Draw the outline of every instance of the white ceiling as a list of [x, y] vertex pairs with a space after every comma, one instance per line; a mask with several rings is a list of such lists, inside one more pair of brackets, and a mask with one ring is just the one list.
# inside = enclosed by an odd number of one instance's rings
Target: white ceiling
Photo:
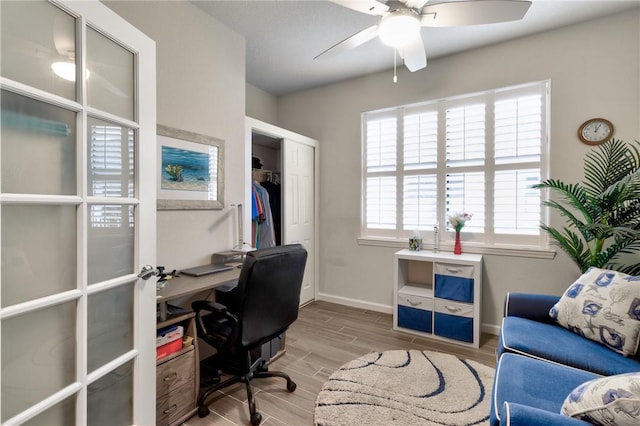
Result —
[[[392, 48], [385, 46], [376, 38], [346, 53], [330, 58], [313, 60], [315, 56], [336, 43], [378, 22], [378, 17], [357, 12], [327, 1], [288, 0], [274, 1], [210, 1], [190, 0], [198, 7], [246, 39], [246, 76], [247, 82], [275, 96], [279, 96], [392, 68], [394, 56]], [[423, 28], [422, 33], [428, 60], [495, 43], [640, 7], [640, 0], [534, 0], [523, 20], [507, 23], [461, 27], [439, 28]], [[436, 4], [442, 0], [430, 0]]]

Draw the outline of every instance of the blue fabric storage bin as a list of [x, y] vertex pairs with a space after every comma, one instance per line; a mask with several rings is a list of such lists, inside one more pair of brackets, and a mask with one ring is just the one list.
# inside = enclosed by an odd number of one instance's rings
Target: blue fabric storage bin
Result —
[[398, 305], [398, 326], [404, 328], [430, 333], [432, 330], [432, 311], [414, 308], [402, 305]]
[[474, 297], [474, 280], [471, 278], [456, 277], [447, 275], [435, 274], [435, 297], [458, 301], [462, 302], [473, 303]]
[[457, 316], [444, 313], [436, 312], [434, 322], [434, 334], [440, 336], [471, 343], [473, 342], [473, 318]]

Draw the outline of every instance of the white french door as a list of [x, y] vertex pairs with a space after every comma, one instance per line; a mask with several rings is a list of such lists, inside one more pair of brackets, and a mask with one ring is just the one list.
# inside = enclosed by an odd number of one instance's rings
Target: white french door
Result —
[[155, 43], [98, 1], [39, 1], [0, 1], [0, 120], [0, 252], [2, 260], [0, 279], [0, 422], [4, 425], [151, 425], [155, 423], [155, 282], [138, 280], [137, 271], [145, 264], [155, 265]]

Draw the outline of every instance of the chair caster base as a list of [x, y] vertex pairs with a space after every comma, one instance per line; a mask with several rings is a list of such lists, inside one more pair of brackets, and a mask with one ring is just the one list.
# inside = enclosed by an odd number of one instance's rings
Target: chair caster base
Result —
[[253, 426], [257, 426], [261, 423], [262, 419], [262, 415], [260, 413], [256, 412], [255, 413], [251, 415], [251, 425]]
[[287, 383], [286, 387], [289, 392], [293, 392], [296, 390], [297, 386], [295, 382], [291, 381], [287, 381]]
[[203, 418], [209, 415], [210, 412], [208, 406], [204, 405], [200, 405], [199, 407], [198, 405], [198, 414], [199, 418]]

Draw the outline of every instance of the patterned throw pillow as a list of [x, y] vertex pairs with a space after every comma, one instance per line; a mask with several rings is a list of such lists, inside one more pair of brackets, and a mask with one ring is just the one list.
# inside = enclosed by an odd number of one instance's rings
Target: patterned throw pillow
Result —
[[562, 414], [589, 422], [598, 425], [635, 426], [639, 425], [640, 409], [640, 372], [610, 376], [585, 382], [572, 391], [570, 395], [565, 399], [561, 409]]
[[549, 313], [560, 325], [584, 337], [601, 343], [617, 352], [626, 356], [635, 354], [638, 349], [640, 334], [640, 276], [632, 276], [615, 271], [595, 268], [591, 268], [572, 285], [565, 292], [559, 301], [551, 309]]

